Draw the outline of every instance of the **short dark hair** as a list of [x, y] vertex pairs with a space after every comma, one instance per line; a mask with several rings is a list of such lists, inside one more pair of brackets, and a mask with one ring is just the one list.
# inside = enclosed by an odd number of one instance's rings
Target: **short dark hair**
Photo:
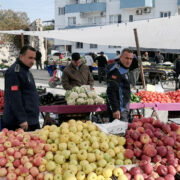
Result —
[[80, 54], [76, 52], [77, 53], [73, 53], [72, 56], [72, 60], [77, 61], [80, 59]]
[[25, 47], [24, 45], [20, 51], [20, 55], [24, 55], [27, 51], [28, 50], [30, 50], [36, 52], [35, 48], [34, 48], [31, 46], [26, 45]]
[[118, 50], [115, 52], [118, 54], [120, 54], [120, 51]]
[[124, 48], [122, 51], [121, 55], [125, 54], [124, 53], [124, 52], [133, 53], [133, 51], [132, 50], [128, 48]]
[[104, 55], [104, 52], [102, 51], [99, 53], [102, 55]]

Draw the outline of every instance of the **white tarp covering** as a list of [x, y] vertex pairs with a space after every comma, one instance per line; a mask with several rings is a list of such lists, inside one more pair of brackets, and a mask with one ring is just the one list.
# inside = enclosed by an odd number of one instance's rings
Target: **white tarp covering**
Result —
[[173, 16], [173, 17], [153, 19], [149, 20], [145, 20], [126, 23], [116, 24], [111, 25], [94, 27], [63, 30], [41, 31], [0, 31], [0, 33], [19, 34], [23, 33], [25, 35], [40, 36], [48, 38], [53, 38], [63, 40], [79, 42], [95, 44], [104, 45], [124, 46], [135, 47], [135, 41], [133, 29], [136, 28], [138, 35], [140, 47], [147, 48], [151, 48], [174, 49], [180, 49], [180, 16]]

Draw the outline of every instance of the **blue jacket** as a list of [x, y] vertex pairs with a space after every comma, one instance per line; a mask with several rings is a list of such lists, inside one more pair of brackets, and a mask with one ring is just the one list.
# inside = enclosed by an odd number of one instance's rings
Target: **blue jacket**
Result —
[[6, 71], [5, 76], [5, 106], [3, 114], [3, 123], [6, 125], [17, 126], [23, 122], [27, 121], [29, 125], [34, 125], [39, 124], [39, 99], [35, 84], [34, 79], [28, 67], [22, 63], [18, 58], [15, 63]]
[[107, 100], [111, 110], [113, 112], [120, 110], [120, 112], [122, 112], [126, 110], [129, 110], [130, 94], [130, 86], [128, 73], [128, 69], [125, 68], [118, 63], [113, 63], [115, 64], [110, 64], [108, 68], [108, 78], [107, 89]]

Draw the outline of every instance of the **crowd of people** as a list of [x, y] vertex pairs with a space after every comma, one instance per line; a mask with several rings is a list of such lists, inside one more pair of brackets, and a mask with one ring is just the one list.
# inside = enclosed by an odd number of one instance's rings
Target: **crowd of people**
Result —
[[[81, 62], [81, 57], [79, 53], [72, 53], [71, 62], [64, 68], [62, 75], [62, 85], [65, 90], [70, 90], [76, 86], [89, 85], [90, 90], [94, 90], [94, 80], [92, 74], [92, 68], [95, 61], [98, 66], [98, 80], [100, 84], [103, 80], [107, 85], [107, 102], [109, 118], [110, 122], [114, 119], [119, 119], [123, 121], [129, 121], [129, 108], [131, 87], [134, 87], [139, 77], [139, 65], [137, 56], [131, 49], [126, 48], [121, 51], [116, 51], [116, 56], [113, 62], [109, 64], [104, 52], [100, 52], [99, 56], [93, 56], [91, 52], [85, 56], [86, 63]], [[40, 128], [39, 121], [39, 100], [33, 76], [30, 71], [30, 69], [34, 64], [36, 62], [37, 69], [42, 68], [41, 59], [41, 53], [30, 46], [25, 46], [20, 50], [19, 56], [15, 62], [5, 73], [5, 105], [2, 124], [2, 128], [7, 128], [13, 130], [20, 128], [30, 131]], [[180, 57], [178, 57], [175, 68], [177, 80], [180, 73]], [[157, 51], [155, 58], [156, 63], [162, 63], [164, 59], [162, 55]], [[142, 61], [149, 61], [149, 56], [147, 51], [142, 56]]]

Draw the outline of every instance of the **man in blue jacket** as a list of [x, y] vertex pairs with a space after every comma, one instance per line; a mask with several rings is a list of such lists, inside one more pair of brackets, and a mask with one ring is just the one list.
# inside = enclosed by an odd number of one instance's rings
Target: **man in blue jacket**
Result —
[[128, 74], [129, 68], [131, 65], [133, 58], [133, 53], [129, 48], [128, 50], [127, 48], [123, 50], [119, 60], [119, 62], [115, 62], [114, 64], [110, 64], [108, 68], [108, 75], [107, 94], [107, 98], [108, 104], [112, 114], [112, 116], [111, 120], [114, 119], [119, 119], [123, 121], [129, 121], [128, 116], [129, 107], [130, 97], [130, 89], [129, 76]]
[[26, 131], [32, 131], [36, 129], [40, 128], [39, 121], [39, 100], [33, 76], [29, 70], [33, 65], [35, 61], [36, 55], [36, 51], [33, 47], [29, 46], [25, 46], [21, 49], [19, 57], [16, 61], [6, 72], [5, 75], [5, 106], [4, 110], [3, 115], [2, 127], [11, 130], [15, 130], [19, 128], [21, 128], [25, 130]]

